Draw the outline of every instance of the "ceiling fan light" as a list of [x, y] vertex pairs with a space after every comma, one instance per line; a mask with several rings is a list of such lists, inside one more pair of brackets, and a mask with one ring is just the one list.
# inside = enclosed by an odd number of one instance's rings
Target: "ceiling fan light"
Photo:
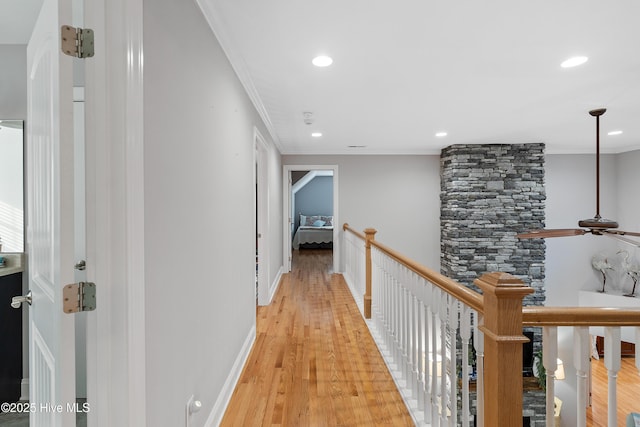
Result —
[[584, 56], [575, 56], [577, 57], [572, 57], [562, 62], [561, 65], [562, 68], [569, 68], [578, 66], [583, 64], [587, 62], [588, 61], [588, 57]]

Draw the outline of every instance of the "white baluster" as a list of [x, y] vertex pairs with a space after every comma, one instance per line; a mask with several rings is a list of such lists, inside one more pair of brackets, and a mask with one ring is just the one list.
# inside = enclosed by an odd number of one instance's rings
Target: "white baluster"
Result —
[[437, 427], [440, 425], [440, 418], [439, 403], [440, 399], [438, 395], [438, 359], [438, 354], [437, 350], [438, 346], [439, 328], [438, 320], [441, 307], [439, 303], [440, 295], [440, 291], [437, 287], [433, 286], [432, 300], [431, 305], [431, 350], [430, 354], [431, 366], [431, 392], [432, 414], [432, 423]]
[[462, 416], [462, 427], [468, 427], [470, 423], [470, 416], [469, 403], [470, 399], [469, 394], [469, 378], [470, 374], [469, 369], [469, 346], [471, 335], [471, 310], [468, 306], [463, 305], [461, 310], [460, 325], [460, 333], [462, 345]]
[[448, 316], [447, 332], [450, 339], [450, 369], [449, 373], [450, 383], [450, 387], [448, 399], [449, 405], [451, 412], [450, 425], [455, 426], [457, 425], [457, 338], [458, 320], [459, 302], [453, 297], [447, 294], [448, 308], [449, 311]]
[[412, 396], [418, 400], [420, 399], [419, 390], [420, 373], [419, 360], [420, 345], [419, 347], [420, 322], [419, 301], [416, 296], [418, 278], [416, 274], [412, 272], [410, 275], [411, 292], [410, 290], [411, 306], [411, 351], [412, 379]]
[[617, 427], [617, 374], [621, 367], [621, 334], [620, 327], [605, 327], [605, 337], [604, 344], [605, 352], [604, 356], [605, 366], [608, 371], [608, 427]]
[[433, 284], [430, 282], [425, 282], [424, 301], [424, 363], [425, 411], [428, 415], [427, 419], [431, 424], [435, 423], [438, 413], [433, 410], [433, 403], [436, 397], [433, 393], [433, 378], [435, 375], [431, 361], [434, 356], [435, 347], [432, 345], [435, 341], [434, 328], [435, 315], [433, 312]]
[[423, 307], [424, 329], [424, 350], [423, 354], [424, 360], [424, 377], [425, 399], [425, 421], [432, 423], [435, 414], [432, 410], [432, 406], [433, 396], [431, 386], [431, 379], [432, 371], [430, 363], [432, 355], [432, 343], [430, 338], [432, 335], [432, 319], [431, 315], [433, 285], [427, 281], [423, 281], [424, 291], [423, 295], [424, 301]]
[[402, 335], [402, 347], [403, 375], [406, 380], [407, 387], [410, 383], [411, 368], [410, 365], [410, 341], [409, 332], [410, 328], [409, 321], [410, 323], [409, 293], [406, 284], [406, 268], [400, 265], [399, 277], [401, 285], [401, 295], [402, 299], [401, 312], [402, 321], [401, 325]]
[[446, 292], [440, 291], [440, 308], [439, 312], [440, 328], [440, 341], [441, 379], [440, 384], [441, 388], [440, 393], [440, 416], [442, 425], [447, 425], [447, 409], [448, 395], [446, 387], [447, 364], [446, 343], [447, 313], [447, 306], [446, 302], [447, 296]]
[[395, 335], [395, 350], [396, 348], [395, 358], [397, 367], [402, 373], [402, 351], [401, 347], [402, 333], [402, 313], [401, 306], [402, 302], [401, 298], [402, 294], [400, 285], [398, 281], [397, 264], [394, 263], [392, 267], [392, 277], [394, 285], [394, 297], [395, 301], [394, 308], [395, 312], [394, 321], [395, 325], [394, 329]]
[[[424, 285], [420, 277], [416, 275], [415, 279], [416, 289], [416, 302], [417, 306], [416, 313], [416, 322], [417, 326], [416, 333], [416, 346], [417, 390], [417, 395], [418, 409], [421, 411], [426, 411], [425, 402], [425, 389], [424, 387], [425, 369], [422, 355], [425, 354], [424, 335]], [[427, 419], [425, 413], [425, 421]]]
[[372, 320], [375, 328], [379, 330], [379, 321], [380, 305], [381, 301], [380, 296], [380, 274], [378, 262], [378, 252], [375, 247], [371, 247], [372, 281]]
[[574, 351], [574, 363], [576, 371], [577, 381], [577, 405], [577, 410], [576, 427], [586, 427], [586, 411], [588, 404], [588, 389], [587, 374], [590, 367], [590, 348], [591, 340], [588, 327], [574, 327], [573, 335]]
[[640, 375], [640, 327], [636, 327], [635, 330], [635, 357], [636, 367]]
[[383, 336], [385, 345], [388, 351], [389, 347], [390, 329], [390, 324], [389, 320], [390, 312], [390, 304], [391, 302], [389, 288], [389, 279], [387, 269], [387, 261], [385, 257], [381, 255], [381, 265], [383, 273], [384, 291], [384, 299], [383, 320], [384, 324], [383, 329]]
[[557, 368], [557, 327], [543, 327], [543, 365], [546, 371], [546, 427], [554, 427], [554, 417], [555, 413], [554, 408], [555, 386], [554, 382], [555, 378], [554, 374]]
[[481, 331], [479, 326], [483, 325], [483, 315], [476, 312], [474, 319], [474, 346], [476, 353], [476, 369], [477, 373], [476, 386], [476, 415], [477, 427], [484, 427], [484, 335]]
[[387, 345], [389, 353], [392, 359], [395, 358], [395, 294], [394, 281], [391, 272], [391, 268], [390, 261], [387, 257], [385, 260], [387, 271], [388, 297], [389, 304], [388, 309], [388, 314], [387, 318], [388, 326], [388, 343]]
[[409, 318], [408, 327], [408, 344], [409, 366], [409, 375], [411, 379], [410, 385], [412, 398], [417, 398], [417, 378], [416, 371], [417, 371], [415, 354], [416, 348], [416, 326], [415, 299], [413, 283], [414, 283], [413, 273], [408, 270], [407, 273], [407, 290], [409, 307], [408, 320]]

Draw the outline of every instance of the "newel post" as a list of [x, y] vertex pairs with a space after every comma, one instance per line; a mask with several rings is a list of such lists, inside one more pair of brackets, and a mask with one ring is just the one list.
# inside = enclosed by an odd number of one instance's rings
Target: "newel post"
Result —
[[522, 374], [522, 344], [529, 340], [522, 334], [522, 300], [526, 295], [535, 292], [532, 288], [528, 287], [519, 279], [507, 273], [494, 272], [485, 274], [473, 282], [482, 289], [484, 301], [484, 324], [479, 327], [484, 334], [484, 347], [485, 351], [484, 364], [484, 426], [509, 427], [522, 424], [523, 404], [522, 391], [523, 387]]
[[371, 251], [371, 241], [375, 240], [376, 229], [371, 228], [366, 228], [364, 231], [366, 239], [365, 240], [365, 257], [366, 261], [365, 268], [365, 284], [364, 307], [364, 316], [367, 320], [371, 318], [372, 292], [372, 274]]

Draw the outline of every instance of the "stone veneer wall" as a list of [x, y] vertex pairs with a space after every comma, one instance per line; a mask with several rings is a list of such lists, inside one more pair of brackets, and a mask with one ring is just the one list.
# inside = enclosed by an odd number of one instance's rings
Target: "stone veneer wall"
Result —
[[543, 305], [545, 298], [543, 284], [545, 276], [544, 266], [545, 244], [543, 239], [518, 240], [515, 234], [532, 229], [544, 228], [545, 214], [544, 159], [544, 144], [492, 144], [488, 145], [454, 145], [441, 150], [441, 273], [473, 288], [473, 280], [486, 272], [507, 272], [522, 279], [527, 284], [537, 291], [525, 299], [525, 305]]
[[[524, 298], [524, 305], [543, 305], [545, 300], [544, 281], [545, 242], [541, 239], [519, 240], [514, 235], [527, 230], [544, 228], [545, 214], [544, 159], [544, 144], [483, 145], [454, 145], [441, 150], [441, 270], [443, 274], [477, 290], [472, 281], [486, 272], [506, 272], [519, 277], [536, 292]], [[532, 391], [524, 393], [524, 415], [531, 416], [531, 426], [545, 425], [545, 395], [542, 390]], [[540, 348], [541, 338], [539, 329], [534, 329], [534, 352]]]

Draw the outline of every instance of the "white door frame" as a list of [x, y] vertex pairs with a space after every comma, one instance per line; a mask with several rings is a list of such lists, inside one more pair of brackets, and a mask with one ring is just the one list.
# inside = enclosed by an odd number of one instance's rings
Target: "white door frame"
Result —
[[85, 26], [95, 31], [95, 56], [85, 60], [86, 82], [85, 99], [86, 117], [87, 217], [87, 279], [97, 284], [97, 308], [87, 325], [87, 392], [91, 410], [88, 414], [88, 425], [104, 427], [119, 425], [146, 426], [146, 394], [144, 218], [144, 158], [143, 73], [143, 0], [85, 0]]
[[286, 272], [291, 271], [292, 242], [291, 225], [290, 225], [293, 220], [291, 216], [291, 171], [297, 171], [320, 170], [333, 170], [333, 213], [334, 219], [333, 242], [333, 271], [336, 272], [340, 271], [340, 247], [339, 234], [340, 230], [339, 213], [339, 199], [338, 195], [339, 181], [339, 171], [338, 165], [283, 165], [283, 211], [282, 215], [283, 221], [283, 264]]
[[270, 196], [269, 192], [268, 149], [266, 142], [257, 128], [254, 128], [255, 160], [255, 181], [258, 186], [253, 188], [257, 193], [254, 198], [256, 205], [256, 210], [257, 215], [256, 222], [258, 236], [257, 237], [257, 281], [258, 305], [269, 305], [271, 298], [269, 290], [270, 264], [269, 249], [270, 245], [269, 202]]

